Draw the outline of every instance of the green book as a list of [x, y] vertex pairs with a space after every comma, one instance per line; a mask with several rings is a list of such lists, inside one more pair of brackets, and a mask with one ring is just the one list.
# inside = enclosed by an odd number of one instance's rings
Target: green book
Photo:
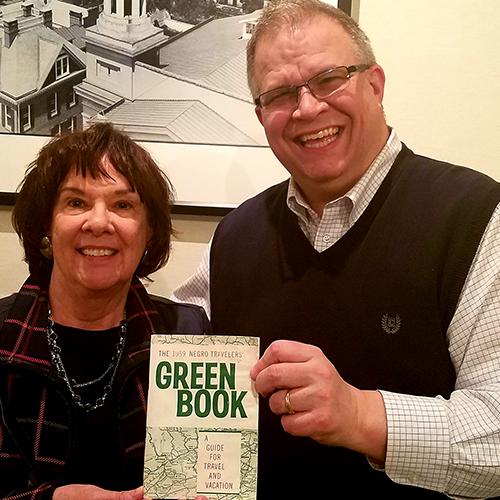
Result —
[[259, 358], [259, 339], [255, 337], [184, 335], [152, 335], [144, 471], [144, 497], [155, 499], [191, 499], [200, 493], [212, 500], [256, 500], [257, 483], [258, 429], [258, 395], [249, 374], [252, 367]]

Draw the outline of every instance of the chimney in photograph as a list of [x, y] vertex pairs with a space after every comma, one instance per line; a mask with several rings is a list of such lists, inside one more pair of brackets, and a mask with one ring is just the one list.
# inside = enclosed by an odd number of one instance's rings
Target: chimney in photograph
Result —
[[69, 13], [69, 22], [70, 26], [82, 26], [83, 24], [82, 20], [83, 16], [81, 12], [75, 12], [70, 10]]
[[32, 14], [33, 8], [33, 4], [29, 3], [23, 3], [22, 6], [22, 16], [25, 17], [30, 17]]
[[4, 45], [6, 48], [10, 48], [14, 41], [19, 31], [18, 22], [17, 20], [4, 20], [3, 24], [4, 38]]
[[43, 20], [43, 25], [49, 28], [52, 28], [53, 24], [53, 19], [52, 10], [46, 10], [42, 12]]

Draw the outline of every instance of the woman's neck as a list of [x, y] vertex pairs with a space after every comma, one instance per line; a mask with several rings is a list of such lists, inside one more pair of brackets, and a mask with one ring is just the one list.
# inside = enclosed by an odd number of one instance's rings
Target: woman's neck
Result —
[[51, 282], [49, 289], [49, 296], [52, 320], [63, 325], [88, 330], [104, 330], [119, 325], [123, 318], [129, 287], [125, 289], [104, 291], [87, 291], [78, 293], [76, 290], [66, 290]]

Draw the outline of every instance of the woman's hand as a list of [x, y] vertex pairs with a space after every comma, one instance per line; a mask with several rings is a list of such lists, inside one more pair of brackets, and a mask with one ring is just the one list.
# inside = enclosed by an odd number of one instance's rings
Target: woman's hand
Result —
[[[199, 495], [195, 497], [194, 500], [207, 500], [209, 499], [205, 496], [203, 495]], [[187, 500], [183, 498], [180, 498], [182, 499], [178, 499], [181, 500]]]
[[[53, 500], [150, 500], [144, 497], [143, 498], [144, 491], [143, 486], [133, 490], [119, 492], [106, 490], [92, 485], [86, 485], [74, 484], [56, 488], [53, 495]], [[207, 496], [201, 495], [197, 495], [194, 500], [208, 500]]]
[[133, 490], [117, 492], [113, 491], [105, 490], [96, 486], [90, 485], [73, 484], [56, 488], [53, 495], [53, 500], [144, 500], [143, 496], [144, 490], [142, 486]]

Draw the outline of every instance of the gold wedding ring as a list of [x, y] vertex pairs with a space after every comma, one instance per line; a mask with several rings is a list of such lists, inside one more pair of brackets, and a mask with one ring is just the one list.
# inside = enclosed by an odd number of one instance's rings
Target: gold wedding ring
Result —
[[285, 406], [288, 414], [292, 415], [296, 413], [292, 408], [291, 406], [290, 399], [290, 393], [288, 390], [285, 397]]

